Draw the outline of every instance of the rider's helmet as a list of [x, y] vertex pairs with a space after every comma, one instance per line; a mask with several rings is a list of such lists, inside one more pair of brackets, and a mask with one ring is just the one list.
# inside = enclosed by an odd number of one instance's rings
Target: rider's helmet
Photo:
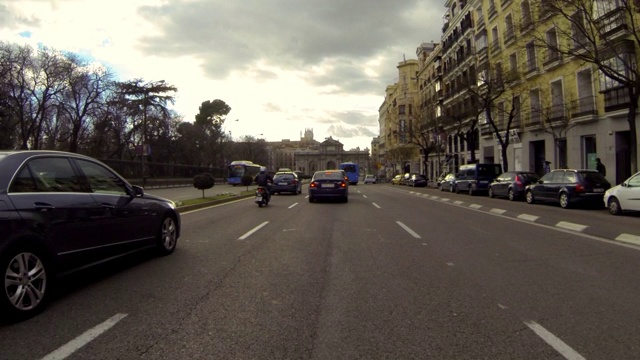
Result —
[[260, 173], [265, 173], [266, 171], [266, 167], [262, 166], [261, 168], [260, 166]]

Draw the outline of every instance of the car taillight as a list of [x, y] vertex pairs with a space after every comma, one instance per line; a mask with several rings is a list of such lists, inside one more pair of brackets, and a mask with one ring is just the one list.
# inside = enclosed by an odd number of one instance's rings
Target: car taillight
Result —
[[576, 184], [575, 190], [578, 194], [579, 193], [585, 192], [585, 190], [584, 186], [580, 184]]
[[313, 183], [310, 183], [309, 187], [311, 188], [315, 188], [317, 187], [317, 183], [315, 182], [311, 182]]
[[297, 184], [297, 180], [292, 180], [291, 183], [292, 185], [296, 185]]
[[344, 188], [347, 186], [346, 182], [341, 182], [341, 187]]
[[522, 181], [519, 175], [518, 174], [515, 178], [515, 183], [518, 185], [522, 185]]

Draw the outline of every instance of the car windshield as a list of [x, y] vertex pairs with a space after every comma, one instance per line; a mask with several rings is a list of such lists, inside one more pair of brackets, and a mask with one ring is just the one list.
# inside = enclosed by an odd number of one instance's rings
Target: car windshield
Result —
[[499, 165], [478, 165], [478, 175], [481, 176], [492, 177], [496, 177], [500, 175], [501, 173], [501, 166]]

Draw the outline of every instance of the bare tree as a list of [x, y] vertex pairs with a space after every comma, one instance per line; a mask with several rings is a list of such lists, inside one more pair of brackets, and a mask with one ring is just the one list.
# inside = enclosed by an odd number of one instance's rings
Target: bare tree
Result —
[[627, 121], [629, 126], [630, 166], [632, 174], [638, 170], [637, 137], [637, 125], [636, 118], [640, 93], [640, 73], [637, 63], [636, 49], [640, 46], [640, 18], [638, 0], [619, 0], [615, 2], [584, 0], [532, 0], [531, 5], [539, 10], [540, 22], [546, 21], [555, 26], [550, 30], [558, 36], [549, 36], [549, 31], [542, 33], [538, 31], [533, 32], [537, 44], [547, 48], [548, 54], [565, 58], [573, 58], [586, 64], [591, 64], [600, 73], [600, 92], [604, 93], [606, 102], [608, 98], [617, 105], [627, 105]]

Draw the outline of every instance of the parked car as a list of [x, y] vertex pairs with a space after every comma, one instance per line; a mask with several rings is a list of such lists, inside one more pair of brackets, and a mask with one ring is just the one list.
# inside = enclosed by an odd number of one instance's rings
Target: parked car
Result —
[[273, 194], [278, 194], [283, 192], [292, 193], [296, 195], [301, 193], [302, 189], [302, 184], [296, 173], [292, 172], [285, 171], [283, 172], [277, 172], [273, 177], [273, 184], [271, 185], [270, 192]]
[[426, 187], [428, 182], [428, 180], [425, 175], [418, 174], [414, 174], [407, 180], [407, 184], [408, 186], [417, 187]]
[[539, 201], [552, 202], [558, 203], [563, 208], [568, 208], [578, 203], [591, 203], [602, 207], [604, 194], [611, 186], [604, 176], [595, 170], [558, 169], [550, 172], [541, 177], [537, 182], [526, 186], [525, 191], [525, 196], [527, 203], [532, 204]]
[[364, 184], [368, 184], [368, 183], [372, 184], [376, 184], [377, 180], [375, 175], [366, 175], [363, 181]]
[[606, 191], [603, 198], [605, 206], [608, 208], [610, 213], [614, 215], [620, 215], [624, 211], [640, 211], [640, 172], [638, 172], [620, 184], [613, 187]]
[[525, 191], [525, 187], [530, 184], [534, 183], [539, 180], [539, 176], [535, 173], [531, 172], [517, 171], [509, 171], [501, 174], [491, 183], [489, 184], [488, 195], [493, 198], [497, 196], [506, 197], [512, 201], [518, 199], [524, 198]]
[[394, 185], [400, 185], [400, 183], [402, 179], [402, 175], [398, 174], [391, 180], [391, 184]]
[[446, 173], [442, 179], [440, 181], [438, 185], [441, 191], [445, 191], [446, 190], [454, 193], [456, 176], [454, 173]]
[[477, 163], [460, 166], [456, 179], [454, 189], [456, 193], [463, 192], [461, 191], [468, 192], [469, 195], [473, 195], [478, 192], [488, 192], [489, 185], [496, 177], [502, 173], [502, 168], [500, 164], [484, 163]]
[[324, 171], [318, 171], [314, 173], [308, 188], [308, 198], [310, 203], [320, 199], [338, 199], [344, 202], [348, 202], [348, 179], [345, 179], [343, 170], [326, 170]]
[[410, 178], [414, 175], [416, 175], [416, 173], [405, 173], [402, 177], [400, 183], [400, 185], [408, 185], [409, 183]]
[[108, 166], [92, 158], [72, 153], [52, 151], [0, 151], [0, 271], [4, 276], [3, 289], [0, 293], [0, 314], [16, 320], [27, 318], [41, 311], [51, 296], [57, 275], [67, 273], [148, 248], [155, 248], [160, 255], [168, 255], [174, 251], [180, 234], [180, 216], [172, 201], [147, 194], [141, 187], [132, 185]]

